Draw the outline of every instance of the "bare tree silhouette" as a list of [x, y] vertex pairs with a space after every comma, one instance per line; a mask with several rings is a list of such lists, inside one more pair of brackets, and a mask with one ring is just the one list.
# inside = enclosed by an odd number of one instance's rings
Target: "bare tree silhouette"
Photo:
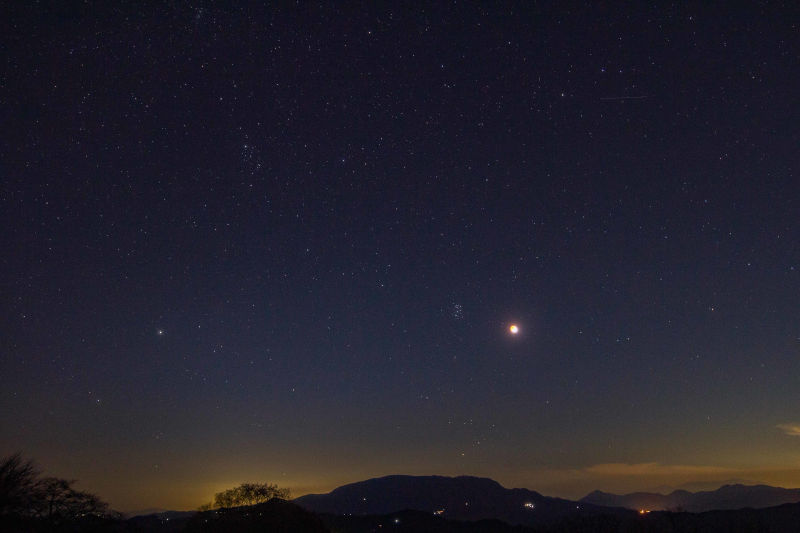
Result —
[[24, 514], [35, 505], [38, 495], [38, 472], [31, 461], [23, 459], [20, 453], [16, 453], [0, 461], [0, 516]]
[[80, 491], [73, 488], [73, 481], [52, 477], [41, 477], [32, 461], [23, 459], [20, 453], [16, 453], [0, 461], [0, 529], [9, 523], [36, 523], [59, 524], [96, 519], [117, 519], [119, 515], [108, 510], [108, 504], [95, 495], [88, 492]]
[[290, 490], [287, 488], [279, 488], [276, 484], [258, 483], [244, 483], [238, 486], [215, 494], [213, 502], [203, 505], [198, 509], [202, 511], [214, 508], [226, 508], [259, 504], [275, 498], [286, 500], [290, 499]]

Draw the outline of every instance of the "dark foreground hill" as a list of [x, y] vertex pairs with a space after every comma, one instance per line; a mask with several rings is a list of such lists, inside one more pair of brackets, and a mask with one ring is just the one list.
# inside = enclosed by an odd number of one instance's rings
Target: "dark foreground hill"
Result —
[[243, 533], [258, 532], [291, 533], [325, 533], [329, 531], [318, 516], [288, 501], [274, 498], [267, 502], [251, 506], [218, 509], [200, 512], [161, 513], [143, 516], [137, 516], [120, 523], [114, 531], [129, 533]]
[[380, 515], [359, 516], [325, 515], [316, 516], [288, 502], [275, 500], [261, 505], [200, 513], [178, 525], [171, 520], [152, 525], [155, 529], [118, 529], [113, 531], [164, 533], [168, 531], [248, 533], [252, 532], [369, 533], [382, 532], [405, 533], [765, 533], [797, 533], [800, 529], [800, 503], [764, 509], [749, 509], [730, 511], [716, 511], [697, 514], [689, 513], [653, 512], [642, 516], [637, 513], [615, 514], [571, 515], [549, 525], [536, 527], [513, 525], [497, 520], [462, 521], [445, 519], [440, 515], [419, 511], [402, 511]]
[[189, 533], [254, 533], [258, 532], [285, 533], [327, 533], [328, 529], [319, 517], [290, 502], [275, 498], [267, 502], [252, 506], [201, 512], [194, 515], [188, 522], [184, 532]]
[[748, 508], [762, 508], [778, 506], [783, 504], [800, 502], [800, 489], [788, 489], [763, 485], [736, 485], [724, 485], [715, 491], [690, 492], [678, 490], [666, 495], [662, 494], [642, 492], [619, 495], [595, 491], [580, 500], [584, 503], [605, 506], [633, 509], [686, 511], [696, 513], [714, 510], [728, 510]]
[[190, 517], [183, 515], [173, 519], [153, 515], [116, 522], [72, 524], [68, 527], [48, 527], [44, 524], [10, 524], [0, 519], [0, 531], [26, 533], [62, 532], [111, 533], [215, 533], [220, 532], [239, 533], [262, 532], [285, 533], [369, 533], [389, 531], [396, 533], [705, 533], [797, 533], [800, 529], [800, 503], [762, 509], [748, 509], [699, 513], [652, 512], [642, 515], [633, 512], [602, 514], [571, 514], [551, 524], [534, 527], [510, 524], [496, 519], [469, 521], [450, 520], [430, 512], [406, 510], [380, 515], [354, 516], [323, 514], [317, 515], [286, 501], [273, 500], [264, 504], [197, 513]]
[[800, 531], [800, 504], [787, 504], [765, 509], [747, 509], [728, 511], [715, 511], [697, 514], [689, 513], [653, 512], [643, 515], [583, 515], [567, 517], [557, 523], [540, 527], [512, 526], [496, 520], [486, 520], [474, 522], [463, 522], [443, 519], [438, 516], [415, 511], [408, 511], [381, 516], [370, 516], [366, 517], [321, 515], [332, 533], [362, 533], [388, 531], [399, 533], [599, 533], [796, 533]]
[[414, 533], [418, 532], [431, 533], [538, 533], [538, 530], [524, 526], [514, 526], [498, 520], [461, 521], [449, 520], [427, 512], [407, 510], [385, 515], [353, 516], [331, 515], [319, 515], [331, 532], [340, 533], [363, 533], [389, 531], [395, 533]]
[[642, 529], [619, 528], [620, 532], [631, 531], [640, 531], [644, 533], [687, 533], [691, 532], [716, 533], [793, 533], [800, 531], [800, 504], [796, 503], [761, 509], [745, 509], [712, 511], [695, 514], [686, 512], [679, 513], [665, 512], [652, 512], [642, 517], [641, 523]]
[[452, 520], [473, 521], [488, 519], [500, 520], [512, 525], [542, 526], [555, 523], [567, 517], [605, 514], [622, 516], [633, 515], [629, 510], [614, 509], [543, 496], [537, 492], [524, 489], [507, 489], [491, 479], [464, 476], [458, 477], [428, 476], [405, 476], [397, 475], [373, 479], [340, 487], [327, 494], [307, 495], [293, 500], [299, 505], [313, 512], [338, 515], [383, 515], [404, 510], [422, 511]]

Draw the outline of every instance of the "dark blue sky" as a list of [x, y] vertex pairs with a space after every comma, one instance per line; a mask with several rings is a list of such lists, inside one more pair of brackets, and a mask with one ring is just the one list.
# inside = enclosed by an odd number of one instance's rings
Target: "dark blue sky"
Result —
[[276, 482], [300, 494], [386, 473], [483, 475], [550, 494], [577, 497], [593, 489], [626, 490], [692, 481], [740, 478], [800, 486], [800, 247], [798, 8], [789, 3], [742, 10], [694, 5], [626, 6], [446, 3], [422, 6], [354, 7], [320, 4], [231, 7], [203, 3], [166, 6], [115, 5], [5, 6], [2, 21], [0, 232], [0, 453], [24, 452], [50, 473], [76, 479], [120, 508], [196, 506], [227, 485], [253, 480]]

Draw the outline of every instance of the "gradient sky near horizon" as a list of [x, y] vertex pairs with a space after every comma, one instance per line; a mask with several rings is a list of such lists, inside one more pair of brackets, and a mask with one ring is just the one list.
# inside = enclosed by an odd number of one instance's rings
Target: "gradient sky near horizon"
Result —
[[71, 478], [120, 509], [195, 508], [223, 488], [245, 481], [272, 481], [301, 494], [384, 474], [471, 474], [575, 499], [594, 489], [621, 491], [734, 479], [800, 487], [800, 46], [797, 5], [776, 3], [745, 9], [659, 2], [612, 7], [590, 3], [448, 2], [346, 6], [330, 3], [228, 6], [202, 1], [190, 3], [5, 3], [1, 9], [0, 161], [0, 455], [20, 451], [50, 474]]

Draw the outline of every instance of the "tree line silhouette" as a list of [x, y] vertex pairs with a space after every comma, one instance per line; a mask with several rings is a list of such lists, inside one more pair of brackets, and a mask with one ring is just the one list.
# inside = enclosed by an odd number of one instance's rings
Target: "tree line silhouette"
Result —
[[74, 481], [53, 477], [43, 477], [31, 460], [24, 460], [19, 452], [0, 460], [0, 529], [11, 531], [26, 531], [70, 524], [110, 521], [120, 519], [120, 514], [110, 510], [107, 503], [94, 494], [73, 488]]

